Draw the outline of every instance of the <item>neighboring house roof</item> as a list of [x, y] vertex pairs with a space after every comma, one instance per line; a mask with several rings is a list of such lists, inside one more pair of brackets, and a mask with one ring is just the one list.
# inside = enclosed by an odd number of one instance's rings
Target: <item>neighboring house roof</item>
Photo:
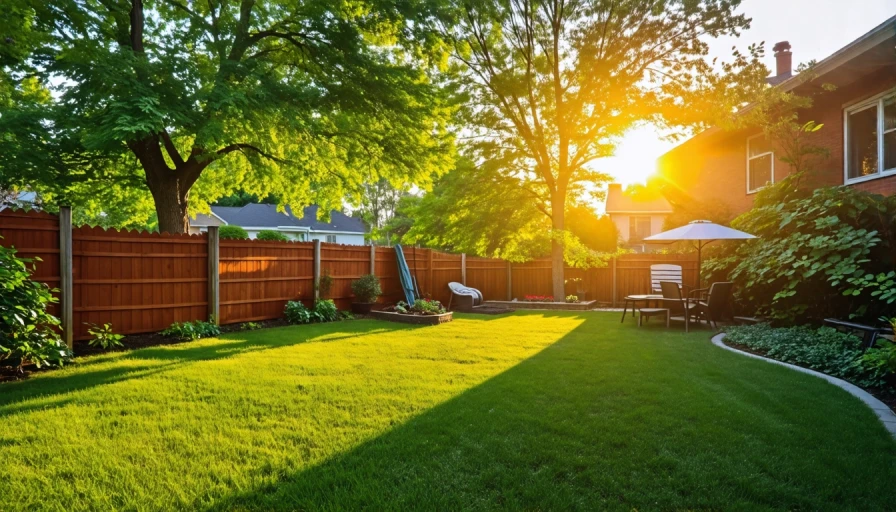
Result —
[[623, 192], [621, 184], [609, 184], [606, 205], [606, 214], [613, 214], [635, 213], [650, 214], [663, 214], [672, 213], [672, 208], [669, 202], [663, 197], [644, 201]]
[[242, 207], [233, 207], [211, 206], [212, 215], [197, 214], [196, 219], [190, 219], [190, 224], [194, 226], [203, 226], [227, 224], [255, 228], [278, 228], [287, 227], [304, 228], [316, 231], [349, 232], [366, 233], [366, 228], [362, 221], [348, 216], [335, 210], [330, 213], [330, 223], [317, 220], [318, 207], [315, 205], [304, 207], [302, 217], [296, 217], [289, 206], [285, 207], [285, 212], [279, 212], [276, 205], [266, 204], [248, 204]]

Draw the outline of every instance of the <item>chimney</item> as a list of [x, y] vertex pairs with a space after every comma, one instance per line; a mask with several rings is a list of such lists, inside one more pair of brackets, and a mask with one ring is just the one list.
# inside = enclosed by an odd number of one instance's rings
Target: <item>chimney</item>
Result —
[[776, 77], [782, 77], [780, 78], [790, 77], [792, 73], [792, 54], [790, 50], [791, 46], [789, 42], [785, 41], [781, 41], [774, 45], [773, 49], [776, 60]]

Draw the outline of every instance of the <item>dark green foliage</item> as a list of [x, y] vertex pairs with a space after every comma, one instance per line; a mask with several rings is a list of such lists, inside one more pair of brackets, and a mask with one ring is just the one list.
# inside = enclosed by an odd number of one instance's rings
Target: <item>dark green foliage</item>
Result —
[[88, 332], [92, 337], [89, 341], [89, 346], [98, 346], [103, 349], [108, 349], [114, 347], [119, 347], [123, 346], [121, 341], [124, 337], [123, 335], [117, 334], [112, 331], [112, 325], [108, 323], [101, 325], [90, 323], [86, 323], [89, 327]]
[[210, 322], [196, 320], [192, 322], [174, 323], [167, 329], [161, 332], [163, 335], [177, 338], [181, 340], [196, 340], [202, 338], [206, 338], [218, 336], [221, 332], [218, 326]]
[[240, 325], [240, 329], [243, 330], [256, 330], [261, 328], [261, 325], [255, 322], [245, 322], [241, 324]]
[[0, 247], [0, 364], [15, 366], [20, 372], [25, 365], [33, 364], [40, 368], [44, 366], [61, 365], [71, 357], [71, 353], [53, 328], [59, 325], [59, 320], [47, 312], [48, 305], [57, 302], [46, 285], [30, 280], [33, 269], [27, 267], [33, 260], [17, 257], [15, 248]]
[[336, 321], [340, 319], [340, 315], [335, 303], [331, 300], [317, 300], [312, 310], [307, 309], [300, 301], [290, 301], [285, 305], [284, 315], [289, 323], [300, 324], [315, 323]]
[[896, 375], [896, 367], [889, 366], [889, 357], [893, 357], [893, 343], [886, 342], [889, 346], [885, 348], [873, 348], [863, 353], [861, 338], [826, 327], [815, 329], [806, 327], [774, 328], [764, 324], [732, 327], [728, 329], [726, 341], [746, 346], [753, 350], [759, 351], [772, 358], [810, 368], [830, 375], [848, 380], [865, 387], [875, 387], [884, 385]]
[[278, 231], [272, 230], [262, 230], [257, 233], [256, 240], [273, 241], [278, 241], [285, 242], [290, 241], [290, 238], [284, 234]]
[[810, 192], [796, 188], [790, 178], [760, 191], [753, 208], [733, 221], [731, 226], [755, 235], [758, 239], [720, 247], [709, 261], [704, 262], [704, 271], [711, 280], [731, 280], [736, 282], [739, 301], [749, 314], [759, 313], [784, 322], [821, 320], [826, 317], [855, 318], [868, 322], [893, 309], [896, 304], [896, 197], [885, 197], [859, 191], [850, 187], [829, 187]]
[[394, 307], [397, 312], [408, 314], [429, 315], [434, 315], [446, 313], [447, 311], [440, 302], [440, 301], [428, 299], [417, 299], [412, 306], [403, 301], [399, 301]]
[[369, 303], [376, 302], [377, 298], [382, 294], [379, 278], [373, 274], [369, 274], [361, 277], [351, 283], [351, 288], [354, 295], [358, 302], [365, 303]]
[[239, 226], [231, 225], [224, 225], [219, 227], [219, 237], [223, 239], [248, 239], [249, 237], [247, 231], [243, 228]]

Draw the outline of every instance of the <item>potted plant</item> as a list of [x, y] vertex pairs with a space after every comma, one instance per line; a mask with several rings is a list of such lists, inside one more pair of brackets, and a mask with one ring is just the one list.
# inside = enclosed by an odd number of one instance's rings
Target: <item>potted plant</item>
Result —
[[356, 300], [352, 303], [352, 311], [357, 314], [369, 314], [373, 306], [382, 292], [379, 280], [375, 275], [369, 274], [361, 277], [350, 284]]

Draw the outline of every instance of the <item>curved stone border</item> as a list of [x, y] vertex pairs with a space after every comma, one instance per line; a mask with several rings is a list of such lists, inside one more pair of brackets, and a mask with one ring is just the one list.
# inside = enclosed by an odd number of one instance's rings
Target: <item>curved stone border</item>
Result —
[[726, 335], [725, 333], [719, 333], [712, 338], [712, 343], [721, 348], [746, 356], [762, 360], [779, 365], [823, 379], [853, 395], [871, 408], [891, 435], [896, 439], [896, 414], [885, 404], [861, 388], [841, 379], [809, 369], [736, 349], [727, 345], [723, 341]]

